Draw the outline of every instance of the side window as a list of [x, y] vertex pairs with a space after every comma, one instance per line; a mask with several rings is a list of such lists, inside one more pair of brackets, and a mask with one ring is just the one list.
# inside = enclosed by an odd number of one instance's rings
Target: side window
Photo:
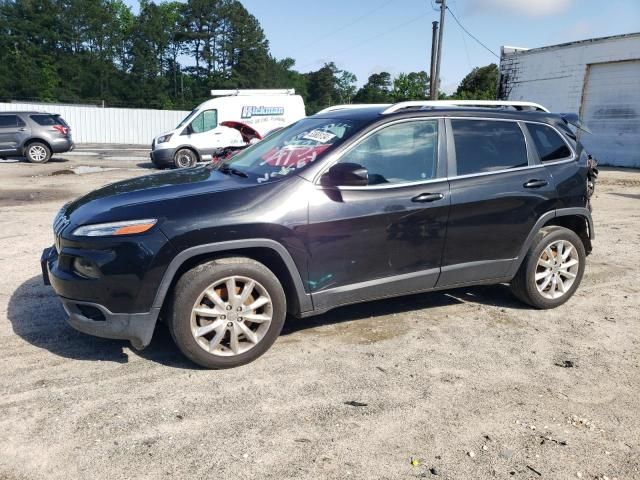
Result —
[[24, 126], [24, 123], [16, 116], [18, 115], [0, 115], [0, 128], [8, 128], [20, 126]]
[[571, 151], [564, 140], [559, 135], [559, 134], [550, 127], [540, 124], [527, 123], [527, 127], [533, 140], [541, 161], [550, 161], [566, 159], [572, 155]]
[[437, 154], [438, 120], [425, 120], [400, 123], [386, 127], [372, 134], [344, 155], [338, 162], [343, 163], [355, 163], [361, 165], [367, 169], [369, 174], [369, 185], [401, 183], [414, 182], [434, 178], [436, 173]]
[[509, 169], [527, 166], [528, 162], [526, 145], [524, 135], [518, 124], [510, 121], [476, 120], [465, 120], [451, 120], [455, 146], [457, 169], [457, 175], [463, 175]]
[[194, 133], [200, 133], [208, 131], [216, 128], [217, 124], [217, 110], [207, 110], [200, 113], [191, 123], [191, 128]]

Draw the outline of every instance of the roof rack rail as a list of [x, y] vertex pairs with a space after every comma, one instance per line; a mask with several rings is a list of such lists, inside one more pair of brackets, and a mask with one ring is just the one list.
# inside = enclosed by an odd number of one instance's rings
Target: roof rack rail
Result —
[[374, 107], [389, 107], [392, 105], [387, 103], [388, 104], [348, 104], [336, 105], [328, 107], [316, 113], [318, 114], [325, 113], [333, 111], [353, 109], [359, 108]]
[[258, 95], [295, 95], [295, 89], [228, 89], [226, 90], [211, 90], [210, 93], [211, 96], [235, 96]]
[[394, 104], [382, 112], [382, 114], [388, 114], [397, 112], [401, 110], [416, 107], [430, 107], [434, 108], [451, 106], [472, 107], [512, 107], [518, 110], [532, 110], [536, 111], [549, 112], [547, 108], [537, 103], [522, 101], [477, 100], [428, 100], [424, 101], [407, 101]]

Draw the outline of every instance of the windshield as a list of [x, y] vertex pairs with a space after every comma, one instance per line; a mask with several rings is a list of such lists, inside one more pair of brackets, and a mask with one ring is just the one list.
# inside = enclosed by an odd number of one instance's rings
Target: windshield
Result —
[[359, 125], [351, 120], [321, 119], [305, 118], [288, 127], [270, 134], [264, 139], [233, 157], [220, 167], [230, 166], [260, 183], [281, 178], [303, 168], [314, 161], [321, 155], [331, 150], [343, 142], [357, 131]]
[[196, 108], [189, 113], [176, 127], [176, 129], [180, 128], [186, 124], [198, 111], [198, 108]]

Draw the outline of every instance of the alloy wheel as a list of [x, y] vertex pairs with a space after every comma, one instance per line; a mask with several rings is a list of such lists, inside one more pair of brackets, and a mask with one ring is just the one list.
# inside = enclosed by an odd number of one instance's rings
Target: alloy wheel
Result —
[[35, 145], [29, 148], [29, 155], [32, 160], [36, 162], [40, 162], [44, 160], [46, 158], [47, 154], [46, 149], [43, 147], [39, 145]]
[[208, 287], [199, 295], [192, 309], [190, 326], [192, 334], [198, 345], [208, 353], [218, 356], [232, 356], [245, 353], [257, 345], [264, 337], [269, 329], [273, 316], [273, 306], [271, 298], [266, 289], [256, 280], [242, 276], [232, 276], [221, 279]]
[[549, 244], [542, 252], [538, 260], [535, 273], [535, 281], [538, 292], [544, 297], [548, 299], [558, 299], [565, 295], [571, 288], [577, 277], [580, 264], [577, 249], [572, 243], [566, 240], [559, 240]]

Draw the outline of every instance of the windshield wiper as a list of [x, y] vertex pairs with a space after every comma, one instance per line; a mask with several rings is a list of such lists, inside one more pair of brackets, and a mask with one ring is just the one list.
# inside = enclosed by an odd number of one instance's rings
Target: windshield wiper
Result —
[[225, 174], [231, 174], [239, 176], [243, 178], [248, 178], [249, 176], [248, 174], [242, 171], [229, 166], [230, 165], [222, 164], [217, 170]]

